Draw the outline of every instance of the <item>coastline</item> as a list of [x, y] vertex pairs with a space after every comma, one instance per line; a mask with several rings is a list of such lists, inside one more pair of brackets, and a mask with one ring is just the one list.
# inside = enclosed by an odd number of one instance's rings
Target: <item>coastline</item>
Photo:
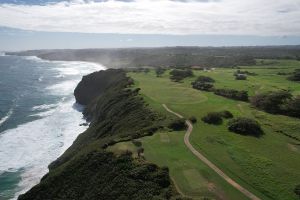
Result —
[[[78, 108], [73, 95], [73, 90], [80, 80], [82, 76], [99, 69], [105, 68], [101, 65], [85, 62], [46, 61], [36, 57], [22, 57], [38, 66], [48, 66], [52, 74], [61, 74], [56, 78], [59, 82], [48, 85], [45, 89], [49, 95], [55, 96], [61, 100], [57, 103], [49, 105], [47, 104], [42, 104], [32, 107], [32, 112], [37, 114], [27, 114], [32, 120], [3, 131], [0, 135], [1, 139], [0, 143], [1, 147], [1, 159], [0, 170], [4, 172], [9, 170], [19, 174], [20, 178], [16, 187], [15, 195], [13, 199], [17, 199], [18, 195], [24, 193], [39, 182], [42, 177], [48, 172], [48, 165], [66, 151], [80, 133], [85, 131], [88, 127], [79, 125], [87, 122], [82, 117], [82, 113], [83, 109]], [[49, 77], [45, 76], [35, 81], [44, 83]], [[9, 154], [11, 147], [16, 153], [12, 156], [4, 156]], [[6, 120], [1, 119], [1, 123], [10, 120], [7, 116]], [[74, 67], [74, 71], [69, 70]], [[15, 111], [10, 113], [13, 115]], [[9, 176], [15, 176], [13, 174]]]

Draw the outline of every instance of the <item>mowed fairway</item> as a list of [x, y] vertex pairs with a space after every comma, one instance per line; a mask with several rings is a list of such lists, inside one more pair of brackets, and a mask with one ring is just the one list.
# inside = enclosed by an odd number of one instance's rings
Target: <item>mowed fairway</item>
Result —
[[[215, 88], [230, 88], [249, 91], [250, 96], [262, 91], [267, 91], [279, 89], [289, 89], [294, 94], [300, 94], [300, 84], [286, 80], [286, 76], [277, 75], [278, 72], [292, 72], [296, 67], [300, 68], [300, 63], [296, 61], [271, 61], [274, 63], [263, 66], [259, 65], [240, 69], [257, 73], [257, 76], [250, 76], [247, 81], [235, 81], [233, 75], [235, 69], [217, 69], [210, 72], [194, 71], [195, 77], [187, 79], [182, 83], [174, 83], [170, 81], [168, 71], [161, 77], [156, 77], [153, 71], [146, 73], [128, 73], [135, 81], [137, 87], [141, 88], [141, 93], [152, 107], [158, 111], [166, 113], [161, 105], [165, 103], [173, 110], [186, 117], [195, 116], [198, 120], [191, 135], [191, 144], [202, 153], [229, 176], [247, 189], [263, 199], [298, 199], [293, 191], [295, 186], [300, 183], [300, 164], [299, 141], [285, 135], [289, 135], [300, 139], [300, 119], [277, 115], [273, 115], [251, 108], [248, 103], [226, 99], [208, 92], [204, 92], [192, 89], [190, 83], [200, 74], [212, 77], [216, 80]], [[198, 197], [209, 196], [218, 199], [244, 199], [243, 195], [230, 186], [211, 170], [193, 156], [183, 144], [183, 133], [172, 132], [168, 134], [169, 142], [158, 134], [144, 138], [145, 158], [160, 165], [167, 165], [170, 169], [171, 175], [179, 189], [188, 196]], [[238, 135], [227, 131], [226, 121], [221, 125], [216, 126], [203, 123], [200, 119], [208, 112], [226, 110], [230, 111], [236, 116], [246, 116], [256, 119], [261, 124], [265, 134], [259, 138]], [[191, 172], [195, 172], [195, 176], [191, 176]], [[199, 179], [200, 184], [194, 183]], [[192, 178], [196, 180], [186, 180]], [[192, 188], [197, 186], [198, 189]]]
[[[156, 78], [153, 73], [152, 71], [148, 76], [144, 76], [144, 74], [135, 74], [135, 83], [138, 85], [142, 85], [143, 87], [142, 89], [144, 94], [151, 99], [156, 102], [163, 103], [168, 103], [172, 102], [172, 104], [193, 104], [202, 102], [207, 100], [207, 98], [204, 94], [200, 93], [195, 93], [194, 89], [190, 88], [188, 88], [179, 83], [169, 81], [169, 79], [163, 78]], [[139, 80], [143, 81], [140, 84]]]

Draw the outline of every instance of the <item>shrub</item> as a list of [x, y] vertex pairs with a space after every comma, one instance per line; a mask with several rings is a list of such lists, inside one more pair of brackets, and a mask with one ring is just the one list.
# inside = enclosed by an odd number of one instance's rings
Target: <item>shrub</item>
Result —
[[155, 70], [156, 76], [159, 77], [163, 74], [165, 74], [163, 73], [167, 70], [166, 69], [161, 67], [157, 67]]
[[240, 91], [231, 89], [215, 89], [214, 92], [217, 96], [218, 95], [228, 98], [236, 100], [244, 101], [248, 101], [248, 95], [247, 91], [242, 91], [244, 90]]
[[197, 118], [195, 116], [191, 116], [189, 119], [189, 122], [190, 120], [193, 124], [197, 122]]
[[137, 149], [137, 153], [139, 158], [144, 152], [144, 148], [140, 147], [138, 148]]
[[209, 113], [205, 116], [202, 118], [202, 121], [209, 124], [213, 124], [217, 125], [222, 123], [223, 119], [222, 121], [222, 117], [221, 114], [218, 112], [211, 112]]
[[200, 76], [194, 81], [197, 82], [208, 82], [213, 83], [216, 81], [212, 78], [207, 76]]
[[247, 76], [244, 74], [237, 74], [235, 77], [236, 80], [247, 80]]
[[281, 114], [283, 114], [294, 117], [300, 118], [300, 96], [298, 95], [297, 97], [289, 99], [285, 104], [281, 106]]
[[235, 76], [239, 74], [247, 75], [252, 76], [256, 76], [257, 74], [253, 72], [250, 72], [246, 70], [245, 71], [239, 70], [238, 70], [234, 73], [234, 77]]
[[278, 72], [277, 75], [288, 75], [288, 73], [284, 72]]
[[255, 107], [259, 109], [263, 110], [270, 113], [277, 114], [282, 113], [282, 107], [288, 100], [292, 98], [292, 96], [290, 92], [288, 91], [274, 91], [276, 92], [271, 92], [260, 94], [258, 94], [254, 96], [250, 99], [251, 104]]
[[141, 147], [142, 146], [142, 142], [138, 140], [132, 140], [132, 143], [137, 147]]
[[226, 119], [233, 118], [233, 114], [229, 111], [226, 110], [222, 111], [221, 110], [220, 114], [222, 117]]
[[204, 76], [199, 76], [193, 83], [192, 81], [192, 85], [194, 89], [196, 89], [205, 91], [209, 91], [213, 88], [213, 84], [211, 84], [215, 82], [215, 80], [210, 77]]
[[183, 70], [175, 69], [171, 71], [170, 74], [171, 75], [170, 78], [173, 82], [174, 81], [178, 82], [184, 79], [185, 78], [194, 76], [193, 75], [193, 74], [192, 70], [188, 69]]
[[295, 187], [294, 192], [300, 199], [300, 184], [299, 184]]
[[213, 84], [206, 82], [192, 82], [192, 87], [195, 89], [206, 91], [211, 91], [213, 87]]
[[291, 93], [288, 91], [278, 91], [274, 92], [270, 92], [256, 95], [252, 97], [250, 101], [253, 106], [257, 108], [273, 114], [279, 114], [300, 118], [300, 96], [293, 97]]
[[252, 119], [243, 117], [239, 117], [241, 118], [232, 119], [228, 124], [228, 130], [242, 135], [251, 135], [257, 137], [258, 137], [263, 134], [263, 131], [260, 126], [258, 122]]
[[177, 119], [173, 121], [168, 125], [168, 128], [173, 129], [171, 130], [177, 131], [184, 130], [186, 127], [185, 120], [183, 119]]
[[293, 81], [300, 81], [300, 69], [296, 69], [291, 76], [290, 76], [286, 79]]

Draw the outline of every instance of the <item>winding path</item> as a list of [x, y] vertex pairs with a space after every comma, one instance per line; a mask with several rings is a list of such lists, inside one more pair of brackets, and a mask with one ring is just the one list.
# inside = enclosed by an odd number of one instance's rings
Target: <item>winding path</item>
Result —
[[[261, 199], [243, 187], [228, 176], [220, 169], [210, 161], [202, 154], [195, 149], [192, 145], [189, 140], [189, 138], [193, 129], [193, 127], [192, 123], [188, 120], [185, 121], [185, 122], [188, 127], [184, 137], [184, 142], [185, 144], [192, 153], [199, 159], [207, 165], [213, 170], [226, 181], [235, 188], [241, 192], [250, 199], [255, 200], [259, 200]], [[164, 104], [163, 103], [163, 107], [169, 112], [175, 115], [180, 118], [183, 118], [183, 116], [171, 110]]]

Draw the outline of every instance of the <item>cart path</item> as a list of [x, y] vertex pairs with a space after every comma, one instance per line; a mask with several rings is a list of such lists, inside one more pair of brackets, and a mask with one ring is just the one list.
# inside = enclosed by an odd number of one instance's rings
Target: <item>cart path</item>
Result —
[[[193, 127], [192, 123], [188, 120], [185, 121], [185, 122], [188, 127], [184, 137], [184, 142], [185, 144], [192, 153], [199, 159], [207, 165], [213, 170], [226, 181], [235, 188], [241, 192], [250, 199], [255, 200], [259, 200], [261, 199], [243, 187], [228, 176], [220, 169], [210, 161], [202, 154], [193, 147], [189, 140], [189, 138], [192, 132], [193, 128]], [[183, 116], [171, 110], [164, 104], [163, 103], [163, 107], [169, 112], [175, 115], [180, 118], [183, 118]]]

